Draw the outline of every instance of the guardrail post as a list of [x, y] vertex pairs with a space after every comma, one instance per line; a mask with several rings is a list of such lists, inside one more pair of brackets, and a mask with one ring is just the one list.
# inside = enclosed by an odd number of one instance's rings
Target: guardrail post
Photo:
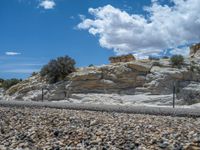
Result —
[[175, 108], [175, 93], [176, 91], [175, 82], [173, 82], [173, 108]]
[[64, 92], [64, 96], [66, 99], [67, 95], [66, 91], [64, 91]]
[[44, 99], [44, 89], [42, 87], [42, 102]]

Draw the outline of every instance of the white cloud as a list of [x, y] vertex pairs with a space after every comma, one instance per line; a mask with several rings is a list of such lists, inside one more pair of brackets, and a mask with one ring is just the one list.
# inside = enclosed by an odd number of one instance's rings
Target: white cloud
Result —
[[40, 70], [38, 69], [13, 69], [9, 70], [4, 70], [0, 72], [7, 73], [14, 73], [25, 74], [29, 74], [34, 72], [38, 72]]
[[[20, 66], [20, 67], [39, 67], [45, 65], [41, 63], [40, 65], [39, 63], [7, 63], [7, 64], [3, 65], [3, 67], [9, 68], [8, 67], [19, 67]], [[2, 66], [1, 67], [2, 67]]]
[[42, 0], [39, 5], [39, 6], [44, 8], [45, 9], [53, 9], [55, 7], [56, 3], [52, 0]]
[[21, 55], [21, 53], [9, 51], [10, 52], [5, 52], [6, 55], [11, 56]]
[[79, 14], [79, 18], [83, 21], [86, 19], [85, 15]]
[[175, 51], [178, 46], [200, 41], [200, 10], [199, 8], [200, 4], [200, 0], [170, 0], [175, 4], [172, 6], [163, 5], [159, 4], [158, 0], [153, 0], [151, 6], [147, 7], [146, 6], [144, 10], [149, 14], [146, 17], [142, 15], [134, 14], [129, 14], [126, 12], [112, 6], [108, 5], [94, 9], [95, 8], [89, 8], [89, 13], [94, 16], [94, 19], [84, 19], [78, 26], [79, 29], [87, 29], [91, 35], [98, 35], [100, 45], [105, 48], [109, 49], [113, 49], [117, 54], [122, 54], [131, 53], [135, 54], [139, 57], [144, 57], [151, 54], [157, 54], [167, 49], [173, 49], [173, 47]]
[[174, 55], [178, 54], [181, 55], [185, 56], [189, 56], [189, 47], [187, 46], [180, 48], [175, 48], [170, 51], [171, 54]]

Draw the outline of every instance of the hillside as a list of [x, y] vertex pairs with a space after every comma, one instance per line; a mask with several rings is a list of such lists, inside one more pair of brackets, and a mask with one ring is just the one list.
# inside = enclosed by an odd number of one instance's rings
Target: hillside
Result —
[[[200, 102], [200, 67], [199, 65], [200, 59], [198, 54], [200, 49], [199, 44], [191, 47], [190, 58], [185, 58], [184, 63], [180, 68], [172, 67], [169, 59], [151, 60], [132, 60], [128, 62], [122, 62], [112, 63], [107, 65], [79, 68], [74, 72], [67, 76], [65, 80], [54, 84], [48, 84], [45, 79], [38, 74], [27, 79], [12, 87], [6, 91], [4, 99], [11, 100], [32, 100], [36, 101], [42, 99], [42, 88], [43, 90], [45, 100], [65, 100], [65, 99], [78, 102], [86, 98], [90, 102], [91, 99], [104, 102], [106, 102], [100, 99], [106, 99], [106, 101], [119, 99], [118, 103], [124, 99], [125, 100], [129, 99], [127, 104], [130, 103], [131, 99], [136, 98], [141, 99], [141, 101], [152, 103], [154, 102], [164, 104], [170, 104], [172, 100], [173, 83], [176, 85], [177, 101], [178, 104], [192, 104]], [[136, 101], [132, 102], [136, 104]]]

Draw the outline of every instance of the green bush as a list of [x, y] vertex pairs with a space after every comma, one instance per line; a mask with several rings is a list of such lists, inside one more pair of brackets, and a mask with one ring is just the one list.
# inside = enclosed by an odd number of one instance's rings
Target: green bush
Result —
[[88, 65], [88, 67], [95, 67], [93, 66], [95, 65], [92, 64]]
[[4, 79], [0, 78], [0, 88], [2, 88], [2, 85], [4, 81]]
[[157, 66], [161, 67], [163, 65], [159, 64], [161, 63], [157, 61], [152, 63], [153, 66]]
[[167, 56], [163, 56], [162, 59], [169, 59], [169, 57]]
[[172, 66], [174, 66], [181, 67], [179, 66], [183, 65], [184, 61], [184, 57], [181, 55], [173, 55], [170, 59], [170, 60], [172, 64]]
[[0, 78], [0, 83], [3, 83], [4, 79]]
[[149, 56], [148, 59], [151, 60], [160, 60], [159, 57], [151, 56]]
[[37, 72], [32, 72], [31, 77], [32, 77], [38, 74]]
[[56, 59], [51, 60], [47, 65], [43, 66], [43, 67], [40, 72], [41, 76], [46, 77], [48, 82], [51, 83], [55, 83], [62, 80], [69, 74], [75, 71], [75, 60], [69, 57], [70, 56], [65, 56], [63, 57], [59, 57]]
[[18, 79], [14, 78], [12, 79], [8, 79], [3, 81], [2, 85], [2, 89], [3, 88], [6, 90], [13, 86], [14, 85], [15, 85], [22, 81], [22, 79]]

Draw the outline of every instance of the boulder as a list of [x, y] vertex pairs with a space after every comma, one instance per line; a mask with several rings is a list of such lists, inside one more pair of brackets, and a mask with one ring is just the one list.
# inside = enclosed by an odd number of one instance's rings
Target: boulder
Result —
[[193, 45], [190, 47], [190, 57], [195, 57], [200, 58], [200, 43]]
[[[137, 67], [135, 70], [133, 67], [129, 67], [129, 63], [117, 63], [119, 64], [106, 65], [99, 67], [93, 68], [93, 70], [85, 68], [86, 69], [79, 70], [79, 72], [73, 73], [70, 77], [71, 82], [72, 80], [71, 86], [72, 92], [77, 93], [91, 93], [89, 92], [98, 93], [107, 93], [111, 93], [113, 92], [118, 93], [124, 90], [130, 91], [131, 88], [132, 89], [140, 85], [140, 86], [144, 83], [145, 77], [142, 78], [142, 75], [146, 75], [146, 72], [142, 72], [145, 69], [138, 71]], [[136, 76], [140, 76], [141, 72], [142, 73], [140, 78]], [[133, 94], [132, 90], [131, 91]]]
[[192, 82], [188, 84], [188, 85], [181, 89], [180, 90], [177, 94], [177, 98], [180, 99], [181, 99], [183, 100], [183, 104], [189, 104], [200, 103], [200, 83], [198, 82]]
[[110, 63], [115, 63], [124, 62], [128, 62], [136, 60], [134, 56], [131, 54], [127, 55], [126, 55], [111, 57], [109, 59]]
[[187, 68], [180, 68], [182, 69], [175, 68], [163, 67], [153, 66], [150, 71], [150, 72], [146, 77], [146, 82], [144, 85], [144, 87], [148, 89], [148, 91], [152, 94], [168, 94], [172, 93], [173, 85], [175, 81], [188, 80], [190, 76], [191, 75], [187, 75], [190, 73]]
[[2, 88], [0, 88], [0, 100], [4, 99], [3, 98], [4, 93], [4, 89]]
[[102, 72], [94, 69], [95, 70], [84, 70], [77, 72], [71, 73], [68, 78], [71, 78], [69, 79], [73, 81], [86, 80], [99, 80], [102, 76]]
[[151, 64], [145, 63], [144, 63], [137, 61], [138, 62], [133, 62], [127, 63], [127, 67], [137, 71], [148, 73], [150, 70], [152, 66]]

